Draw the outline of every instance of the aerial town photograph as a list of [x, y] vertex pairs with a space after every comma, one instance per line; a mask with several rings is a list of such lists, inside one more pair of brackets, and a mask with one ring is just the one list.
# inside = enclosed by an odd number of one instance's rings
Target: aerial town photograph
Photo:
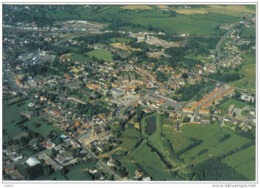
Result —
[[38, 181], [129, 182], [140, 181], [165, 182], [238, 181], [253, 182], [257, 180], [256, 75], [256, 46], [257, 4], [119, 4], [115, 5], [89, 4], [15, 4], [2, 3], [2, 10], [2, 180], [15, 182], [24, 181]]

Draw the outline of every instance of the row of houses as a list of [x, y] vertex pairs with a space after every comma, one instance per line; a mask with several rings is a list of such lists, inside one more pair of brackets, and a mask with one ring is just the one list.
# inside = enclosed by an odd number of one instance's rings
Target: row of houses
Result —
[[234, 86], [230, 86], [224, 85], [225, 86], [217, 87], [210, 93], [202, 98], [202, 99], [195, 103], [190, 107], [186, 107], [182, 109], [183, 112], [187, 112], [191, 113], [195, 111], [198, 111], [198, 113], [203, 114], [209, 114], [210, 112], [207, 108], [213, 104], [219, 102], [223, 97], [234, 93], [235, 88]]

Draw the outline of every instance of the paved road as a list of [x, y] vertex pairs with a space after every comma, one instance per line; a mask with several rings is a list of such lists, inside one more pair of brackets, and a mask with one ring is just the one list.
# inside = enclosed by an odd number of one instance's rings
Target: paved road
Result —
[[109, 166], [100, 160], [99, 159], [93, 152], [82, 144], [82, 147], [90, 154], [92, 158], [94, 158], [98, 160], [97, 165], [99, 167], [104, 171], [107, 173], [111, 175], [113, 175], [113, 176], [115, 180], [119, 180], [122, 181], [123, 179], [112, 170], [111, 170]]
[[217, 44], [215, 50], [216, 52], [216, 56], [214, 60], [213, 59], [213, 63], [216, 63], [220, 58], [221, 51], [221, 47], [222, 43], [226, 40], [225, 39], [229, 37], [230, 35], [234, 30], [235, 29], [232, 29], [230, 30], [223, 36], [222, 37], [218, 43]]

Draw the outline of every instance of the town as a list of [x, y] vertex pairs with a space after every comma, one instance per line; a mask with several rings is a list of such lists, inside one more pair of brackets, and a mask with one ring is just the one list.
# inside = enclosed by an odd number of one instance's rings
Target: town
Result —
[[[155, 6], [141, 5], [137, 6], [81, 5], [66, 6], [60, 5], [13, 5], [3, 4], [3, 11], [3, 124], [3, 180], [66, 180], [101, 181], [105, 180], [116, 181], [164, 181], [242, 180], [255, 181], [256, 97], [256, 80], [255, 37], [256, 14], [254, 5], [224, 6], [208, 6], [202, 7], [173, 5]], [[207, 31], [199, 26], [207, 14], [209, 22], [217, 22], [210, 26]], [[206, 171], [208, 165], [220, 172], [224, 177], [219, 177]], [[168, 27], [167, 19], [180, 24], [179, 29]], [[183, 26], [195, 21], [192, 30]], [[117, 12], [122, 18], [114, 18], [110, 12]], [[153, 15], [154, 20], [159, 19], [165, 23], [154, 22], [149, 18]], [[148, 25], [143, 25], [142, 21], [147, 15]], [[233, 161], [239, 157], [239, 164]]]

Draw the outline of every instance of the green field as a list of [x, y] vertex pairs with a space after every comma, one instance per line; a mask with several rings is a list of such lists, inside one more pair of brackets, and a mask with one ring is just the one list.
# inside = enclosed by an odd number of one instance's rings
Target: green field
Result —
[[255, 165], [256, 167], [255, 160], [255, 146], [251, 146], [251, 147], [245, 149], [227, 157], [221, 161], [227, 164], [231, 167], [233, 168], [237, 171], [251, 180], [255, 180]]
[[[27, 121], [21, 125], [16, 125], [16, 121], [17, 122], [21, 120], [20, 116], [21, 118], [20, 112], [27, 109], [27, 104], [28, 106], [29, 101], [26, 101], [24, 105], [20, 106], [17, 106], [16, 104], [9, 106], [3, 104], [3, 129], [5, 129], [7, 134], [8, 135], [12, 138], [21, 138], [19, 137], [28, 135], [26, 132], [21, 129], [21, 126], [24, 126], [35, 132], [36, 132], [45, 137], [47, 137], [51, 130], [55, 130], [56, 128], [42, 120], [38, 118], [34, 117]], [[38, 129], [35, 125], [35, 123], [40, 123], [41, 125]]]
[[120, 137], [119, 140], [123, 142], [119, 145], [122, 147], [127, 151], [130, 151], [134, 149], [137, 142], [140, 137], [140, 131], [132, 127], [127, 127], [129, 128], [126, 128]]
[[128, 172], [128, 177], [132, 178], [133, 177], [135, 176], [135, 172], [138, 168], [135, 164], [135, 162], [128, 156], [119, 156], [115, 158], [119, 161], [121, 162], [119, 163], [123, 164], [121, 165], [125, 167], [127, 172]]
[[36, 179], [40, 181], [41, 180], [52, 180], [61, 181], [68, 180], [59, 172], [61, 171], [56, 171], [50, 175], [41, 176]]
[[143, 144], [138, 150], [133, 157], [134, 160], [141, 165], [148, 174], [156, 180], [175, 180], [176, 178], [167, 170], [166, 169], [164, 164], [160, 159], [155, 152], [151, 152], [151, 148], [145, 144]]
[[250, 6], [235, 5], [227, 6], [213, 5], [210, 5], [206, 6], [192, 6], [192, 7], [187, 9], [183, 8], [171, 8], [174, 10], [178, 13], [181, 14], [200, 14], [215, 13], [227, 15], [236, 16], [241, 16], [241, 11], [242, 11], [250, 13], [255, 13], [255, 6], [249, 7]]
[[27, 133], [21, 130], [21, 128], [15, 123], [17, 122], [21, 119], [20, 116], [20, 111], [21, 111], [28, 108], [27, 107], [28, 101], [23, 105], [21, 106], [17, 106], [16, 104], [9, 106], [8, 106], [5, 104], [3, 104], [3, 129], [6, 130], [7, 135], [13, 138], [15, 138], [19, 137], [23, 135], [26, 135]]
[[241, 113], [241, 115], [246, 116], [250, 115], [249, 114], [249, 110], [243, 110]]
[[172, 34], [176, 33], [177, 34], [187, 33], [191, 34], [202, 35], [208, 35], [216, 32], [215, 29], [220, 23], [221, 25], [224, 19], [226, 23], [230, 23], [240, 20], [236, 17], [219, 14], [197, 14], [195, 15], [182, 15], [174, 17], [160, 18], [153, 17], [143, 18], [133, 19], [132, 22], [140, 24], [146, 27], [151, 24], [154, 27], [162, 29], [167, 33]]
[[84, 172], [87, 168], [91, 168], [97, 166], [93, 163], [89, 163], [83, 162], [84, 163], [79, 163], [71, 167], [68, 167], [68, 172], [65, 176], [61, 174], [61, 172], [60, 171], [56, 171], [53, 173], [49, 175], [44, 175], [37, 178], [37, 180], [52, 180], [63, 181], [68, 180], [83, 181], [87, 181], [94, 180], [88, 172]]
[[[31, 118], [30, 120], [25, 123], [24, 122], [24, 126], [28, 127], [31, 130], [38, 133], [44, 137], [48, 137], [49, 133], [53, 130], [55, 130], [57, 129], [53, 126], [49, 124], [45, 121], [42, 120], [38, 118]], [[35, 123], [40, 123], [41, 125], [41, 126], [37, 128], [35, 125]]]
[[254, 27], [246, 27], [244, 31], [241, 33], [241, 37], [244, 38], [255, 38], [256, 34], [256, 28]]
[[[214, 125], [190, 125], [188, 124], [181, 127], [181, 133], [175, 133], [170, 126], [166, 125], [162, 127], [165, 138], [170, 140], [175, 151], [178, 152], [193, 143], [192, 138], [196, 139], [200, 139], [204, 142], [186, 151], [179, 156], [184, 160], [184, 164], [196, 164], [206, 160], [212, 157], [217, 157], [220, 155], [227, 153], [232, 150], [237, 149], [244, 145], [249, 143], [251, 140], [248, 138], [243, 137], [237, 134], [229, 129], [224, 127], [222, 128], [218, 126]], [[241, 150], [233, 155], [240, 157], [242, 161], [244, 154], [242, 153], [247, 152], [250, 157], [246, 157], [244, 161], [251, 157], [250, 164], [246, 170], [251, 171], [248, 173], [254, 175], [254, 171], [252, 169], [252, 165], [254, 165], [254, 159], [255, 154], [251, 148], [251, 150], [245, 149], [247, 151]], [[229, 164], [232, 160], [225, 159], [224, 162], [233, 167], [233, 164]], [[229, 137], [221, 141], [225, 135], [229, 135]], [[238, 167], [234, 169], [241, 173], [241, 171]], [[246, 168], [246, 165], [240, 168]]]
[[130, 39], [122, 38], [113, 38], [109, 39], [109, 42], [112, 43], [127, 43], [131, 40]]
[[93, 179], [89, 173], [87, 172], [83, 172], [89, 168], [94, 167], [97, 165], [90, 163], [79, 163], [69, 168], [69, 172], [65, 175], [70, 179], [68, 180], [82, 180], [86, 181], [93, 180]]
[[253, 93], [255, 93], [256, 89], [256, 57], [254, 53], [250, 53], [243, 55], [243, 64], [239, 71], [240, 74], [244, 76], [241, 79], [228, 83], [235, 86], [239, 88], [245, 89], [250, 92]]
[[112, 59], [113, 55], [107, 50], [103, 49], [97, 49], [92, 51], [91, 51], [87, 53], [88, 55], [88, 56], [97, 58], [98, 59], [103, 60], [108, 62], [112, 62], [113, 61]]
[[230, 105], [234, 104], [236, 107], [241, 109], [247, 106], [247, 104], [241, 101], [240, 101], [233, 99], [229, 99], [220, 105], [220, 109], [226, 112], [230, 106]]
[[[50, 11], [48, 16], [55, 20], [56, 19], [73, 19], [71, 18], [82, 20], [91, 20], [97, 22], [113, 23], [116, 20], [120, 20], [123, 24], [119, 27], [128, 31], [134, 31], [137, 27], [139, 31], [150, 25], [154, 28], [158, 28], [169, 34], [178, 34], [185, 33], [201, 35], [209, 35], [213, 33], [217, 33], [215, 29], [218, 25], [222, 25], [224, 23], [230, 23], [234, 22], [239, 21], [241, 15], [240, 10], [254, 13], [256, 12], [245, 6], [203, 6], [205, 7], [197, 6], [199, 7], [194, 6], [190, 9], [179, 9], [171, 8], [169, 9], [182, 12], [176, 16], [170, 16], [170, 12], [163, 11], [163, 10], [155, 6], [148, 6], [151, 7], [147, 10], [136, 10], [136, 8], [129, 10], [122, 9], [122, 6], [94, 6], [90, 8], [82, 6], [75, 6], [69, 10], [56, 9], [55, 11]], [[135, 25], [133, 28], [131, 24]]]
[[72, 62], [83, 62], [81, 63], [86, 62], [90, 59], [86, 54], [81, 55], [83, 54], [70, 53], [68, 54], [66, 54], [64, 55], [72, 60]]

